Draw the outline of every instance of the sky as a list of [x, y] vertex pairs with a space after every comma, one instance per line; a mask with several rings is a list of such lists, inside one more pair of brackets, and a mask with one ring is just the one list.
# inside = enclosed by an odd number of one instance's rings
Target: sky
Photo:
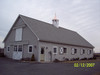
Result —
[[100, 52], [100, 0], [0, 0], [0, 47], [4, 48], [4, 44], [2, 42], [7, 34], [11, 27], [14, 23], [19, 14], [20, 14], [36, 19], [49, 23], [52, 23], [52, 19], [54, 18], [55, 12], [56, 14], [56, 15], [59, 20], [59, 26], [68, 29], [75, 31], [78, 33], [94, 46], [94, 52]]

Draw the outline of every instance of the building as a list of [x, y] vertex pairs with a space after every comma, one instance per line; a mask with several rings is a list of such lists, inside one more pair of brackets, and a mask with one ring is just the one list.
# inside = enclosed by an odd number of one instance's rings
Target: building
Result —
[[42, 61], [49, 62], [54, 60], [57, 59], [61, 60], [61, 61], [66, 59], [67, 57], [70, 60], [74, 58], [80, 58], [78, 59], [87, 58], [92, 58], [93, 56], [93, 49], [94, 47], [87, 41], [81, 36], [76, 32], [71, 30], [66, 29], [58, 26], [59, 22], [59, 21], [56, 17], [52, 20], [53, 24], [46, 23], [38, 20], [34, 19], [21, 15], [19, 15], [15, 22], [8, 33], [3, 42], [4, 42], [4, 54], [8, 57], [17, 60], [19, 60], [23, 58], [31, 58], [33, 54], [34, 54], [36, 61]]
[[4, 57], [4, 49], [2, 48], [0, 48], [0, 57]]

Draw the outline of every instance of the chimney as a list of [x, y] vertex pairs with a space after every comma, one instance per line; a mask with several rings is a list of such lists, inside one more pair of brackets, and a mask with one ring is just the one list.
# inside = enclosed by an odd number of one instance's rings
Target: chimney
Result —
[[59, 26], [59, 21], [56, 17], [56, 13], [54, 19], [52, 19], [52, 23], [55, 27], [59, 27], [58, 24]]

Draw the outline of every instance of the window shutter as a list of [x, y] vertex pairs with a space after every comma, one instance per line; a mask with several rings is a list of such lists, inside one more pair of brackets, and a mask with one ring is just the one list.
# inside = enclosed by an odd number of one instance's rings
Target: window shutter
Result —
[[74, 54], [74, 48], [72, 48], [72, 54]]
[[83, 54], [83, 49], [81, 49], [81, 54]]
[[22, 28], [18, 28], [17, 30], [16, 28], [15, 40], [16, 41], [21, 41], [22, 39]]

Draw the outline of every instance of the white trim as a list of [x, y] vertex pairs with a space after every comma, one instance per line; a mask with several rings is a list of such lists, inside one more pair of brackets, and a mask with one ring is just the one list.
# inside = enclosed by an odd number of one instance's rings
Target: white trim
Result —
[[64, 52], [64, 50], [62, 46], [60, 49], [60, 54], [63, 54]]
[[[33, 53], [33, 45], [29, 45], [28, 46], [28, 53]], [[29, 47], [31, 46], [32, 48], [32, 52], [29, 52]]]
[[[7, 52], [9, 52], [10, 52], [10, 47], [11, 46], [7, 46]], [[9, 51], [8, 51], [8, 47], [9, 47]]]
[[[93, 51], [91, 50], [88, 50], [87, 54], [89, 54], [87, 55], [91, 54], [92, 52]], [[91, 53], [90, 52], [91, 51], [91, 52]]]
[[76, 48], [72, 48], [71, 50], [71, 54], [75, 54], [75, 53], [74, 49]]
[[80, 52], [81, 56], [83, 53], [83, 49], [81, 49]]
[[84, 53], [85, 49], [81, 49], [80, 52], [81, 55], [86, 54]]
[[[58, 47], [57, 46], [53, 46], [53, 54], [58, 54]], [[54, 48], [56, 48], [56, 53], [54, 53]]]
[[34, 33], [38, 40], [40, 39], [38, 37], [28, 24], [24, 21], [24, 19], [20, 16], [24, 22], [29, 28], [33, 33], [33, 35]]
[[21, 28], [17, 28], [15, 31], [15, 41], [22, 41], [22, 35], [23, 29]]
[[[18, 46], [19, 45], [14, 45], [14, 52], [17, 52], [18, 50]], [[15, 46], [16, 46], [17, 50], [15, 50]]]

